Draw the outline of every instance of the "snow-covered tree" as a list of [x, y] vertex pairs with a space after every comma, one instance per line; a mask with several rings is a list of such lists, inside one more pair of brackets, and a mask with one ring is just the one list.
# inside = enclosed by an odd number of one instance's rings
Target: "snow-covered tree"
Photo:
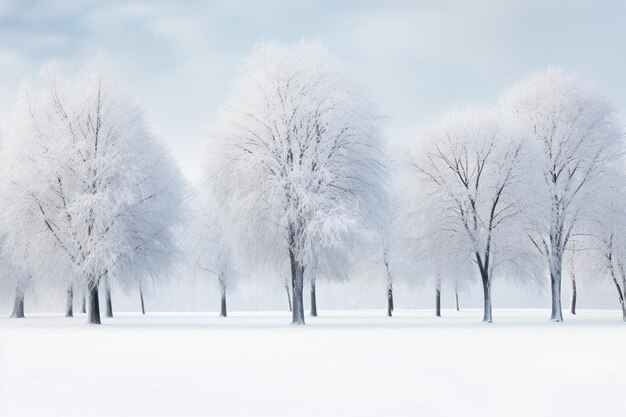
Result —
[[409, 157], [407, 165], [407, 181], [414, 185], [409, 192], [418, 217], [415, 227], [423, 247], [428, 247], [437, 263], [431, 271], [439, 284], [442, 276], [455, 276], [454, 269], [463, 270], [457, 266], [473, 262], [482, 282], [484, 299], [484, 321], [492, 322], [491, 284], [496, 269], [517, 265], [524, 254], [523, 248], [516, 239], [520, 235], [519, 220], [525, 207], [520, 195], [521, 143], [503, 124], [498, 112], [480, 109], [471, 109], [463, 111], [454, 111], [435, 124], [427, 128], [423, 134], [423, 143], [419, 143]]
[[344, 248], [365, 230], [370, 230], [372, 222], [384, 208], [384, 171], [380, 141], [379, 117], [359, 86], [351, 80], [341, 65], [317, 42], [301, 41], [289, 47], [270, 42], [257, 45], [240, 74], [231, 96], [221, 114], [212, 152], [214, 157], [209, 175], [214, 193], [226, 208], [228, 223], [237, 247], [245, 251], [247, 257], [261, 263], [279, 265], [288, 256], [291, 268], [293, 311], [293, 323], [304, 324], [303, 285], [305, 272], [326, 267], [317, 260], [331, 259], [322, 253], [334, 252], [333, 264], [343, 258], [350, 259]]
[[379, 279], [384, 280], [386, 291], [386, 313], [389, 318], [393, 315], [394, 305], [393, 288], [396, 277], [395, 272], [395, 256], [399, 255], [397, 251], [398, 242], [393, 240], [394, 226], [393, 219], [380, 226], [375, 242], [365, 251], [357, 262], [355, 270], [359, 276], [366, 276], [372, 279]]
[[626, 264], [626, 240], [624, 237], [624, 230], [622, 226], [619, 231], [613, 226], [608, 226], [600, 231], [599, 235], [600, 241], [598, 246], [598, 250], [604, 267], [604, 272], [607, 273], [615, 287], [623, 315], [623, 320], [626, 321]]
[[502, 109], [523, 129], [528, 139], [529, 148], [537, 151], [530, 157], [536, 164], [527, 173], [541, 177], [534, 181], [538, 187], [529, 198], [533, 198], [536, 209], [529, 218], [534, 230], [529, 236], [536, 248], [545, 259], [550, 276], [552, 301], [551, 320], [562, 322], [561, 295], [561, 279], [564, 255], [569, 241], [581, 219], [589, 216], [589, 201], [597, 190], [596, 181], [619, 152], [620, 133], [616, 126], [614, 110], [605, 97], [593, 86], [583, 81], [576, 76], [556, 69], [550, 69], [544, 72], [535, 73], [511, 88], [502, 98]]
[[388, 209], [376, 227], [373, 239], [368, 246], [361, 248], [355, 264], [355, 274], [361, 279], [366, 278], [385, 283], [386, 313], [389, 318], [393, 315], [394, 307], [394, 284], [407, 277], [419, 274], [419, 262], [416, 262], [416, 253], [407, 233], [407, 214], [403, 198], [402, 187], [394, 174], [398, 172], [394, 168], [396, 164], [390, 163], [392, 174], [388, 189], [389, 200]]
[[354, 241], [346, 241], [344, 245], [340, 247], [319, 247], [311, 250], [310, 262], [307, 266], [307, 277], [310, 287], [310, 315], [316, 318], [318, 314], [317, 307], [317, 297], [316, 290], [318, 281], [344, 281], [349, 279], [354, 261], [351, 256], [358, 254], [366, 246], [365, 241], [359, 239]]
[[126, 95], [122, 94], [100, 61], [94, 61], [79, 77], [61, 78], [55, 66], [46, 67], [35, 87], [26, 87], [14, 110], [7, 134], [2, 166], [3, 200], [8, 201], [2, 221], [7, 249], [21, 265], [31, 267], [36, 271], [56, 271], [49, 279], [72, 278], [61, 285], [76, 285], [88, 292], [88, 322], [101, 323], [97, 288], [104, 276], [113, 277], [125, 283], [133, 282], [143, 274], [122, 274], [118, 273], [140, 263], [142, 270], [154, 270], [171, 260], [172, 236], [168, 230], [178, 215], [182, 180], [168, 153], [149, 131], [141, 111]]
[[[128, 212], [118, 220], [122, 223], [129, 243], [128, 251], [119, 255], [114, 265], [106, 274], [105, 288], [107, 304], [111, 304], [110, 285], [114, 284], [125, 292], [138, 291], [142, 314], [145, 314], [144, 290], [153, 288], [171, 277], [172, 267], [180, 254], [177, 237], [175, 232], [190, 214], [188, 208], [184, 201], [187, 195], [187, 186], [175, 161], [160, 143], [156, 143], [151, 164], [144, 166], [144, 176], [141, 187], [152, 192], [148, 198], [140, 204], [127, 208]], [[112, 306], [107, 306], [107, 310], [112, 314]]]
[[577, 234], [571, 238], [565, 263], [567, 272], [573, 277], [575, 271], [577, 277], [583, 277], [587, 280], [610, 283], [616, 290], [618, 299], [622, 309], [624, 322], [626, 319], [626, 201], [624, 197], [626, 190], [626, 176], [620, 162], [618, 166], [608, 167], [597, 183], [594, 194], [588, 204], [594, 208], [590, 212], [591, 216], [580, 220], [577, 229]]
[[581, 274], [579, 274], [580, 266], [581, 252], [583, 248], [580, 243], [577, 244], [575, 239], [571, 238], [569, 250], [564, 253], [564, 269], [570, 280], [572, 289], [571, 297], [570, 312], [572, 315], [576, 315], [576, 311], [578, 291], [578, 280], [580, 280]]
[[436, 198], [425, 198], [421, 194], [424, 190], [422, 186], [423, 177], [416, 181], [415, 172], [407, 166], [404, 170], [406, 183], [405, 192], [408, 206], [404, 223], [405, 232], [408, 236], [407, 245], [415, 272], [411, 274], [413, 283], [417, 286], [426, 288], [434, 293], [435, 317], [441, 317], [441, 300], [442, 292], [453, 291], [462, 291], [474, 284], [479, 275], [472, 261], [471, 256], [467, 256], [467, 248], [465, 239], [459, 239], [451, 230], [448, 224], [450, 220], [449, 214], [440, 208], [440, 201]]
[[234, 256], [230, 242], [224, 228], [222, 219], [223, 215], [210, 196], [202, 193], [193, 197], [191, 216], [188, 222], [182, 230], [180, 245], [184, 252], [184, 261], [193, 275], [205, 278], [216, 279], [220, 292], [220, 317], [227, 317], [227, 294], [235, 284], [237, 276]]
[[285, 274], [285, 277], [283, 285], [286, 292], [287, 297], [288, 301], [288, 306], [289, 312], [292, 312], [291, 293], [290, 289], [289, 280], [287, 274]]
[[0, 291], [7, 293], [14, 293], [13, 306], [11, 318], [24, 318], [24, 308], [26, 292], [32, 288], [33, 280], [32, 274], [28, 270], [17, 265], [13, 261], [9, 253], [5, 250], [4, 241], [4, 236], [0, 236]]

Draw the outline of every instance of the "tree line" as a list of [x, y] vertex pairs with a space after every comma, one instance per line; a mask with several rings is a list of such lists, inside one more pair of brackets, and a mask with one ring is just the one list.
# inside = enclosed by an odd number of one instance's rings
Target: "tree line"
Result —
[[309, 283], [312, 315], [317, 315], [316, 282], [326, 280], [362, 279], [367, 275], [386, 282], [387, 315], [393, 315], [394, 282], [431, 283], [436, 289], [437, 316], [443, 287], [455, 292], [458, 310], [458, 294], [478, 282], [483, 289], [484, 322], [492, 322], [492, 281], [549, 282], [551, 297], [551, 320], [562, 322], [561, 284], [565, 273], [574, 288], [571, 309], [575, 313], [577, 279], [602, 279], [614, 286], [626, 321], [626, 202], [624, 196], [623, 130], [614, 108], [600, 89], [575, 75], [555, 68], [533, 73], [503, 92], [492, 107], [453, 109], [403, 143], [389, 141], [383, 132], [386, 120], [344, 64], [318, 42], [302, 41], [287, 46], [268, 41], [258, 44], [244, 64], [208, 138], [204, 181], [194, 187], [185, 182], [166, 146], [152, 134], [139, 106], [123, 92], [100, 59], [90, 63], [78, 74], [70, 75], [54, 64], [45, 65], [35, 82], [23, 86], [2, 133], [0, 193], [3, 209], [0, 217], [1, 289], [14, 292], [14, 317], [24, 317], [24, 296], [37, 288], [62, 288], [66, 295], [66, 316], [72, 316], [76, 301], [91, 323], [100, 324], [100, 291], [104, 292], [106, 316], [112, 316], [111, 285], [139, 293], [144, 313], [144, 289], [160, 285], [174, 270], [218, 281], [222, 316], [227, 316], [227, 291], [254, 270], [285, 287], [293, 324], [304, 324], [304, 287]]

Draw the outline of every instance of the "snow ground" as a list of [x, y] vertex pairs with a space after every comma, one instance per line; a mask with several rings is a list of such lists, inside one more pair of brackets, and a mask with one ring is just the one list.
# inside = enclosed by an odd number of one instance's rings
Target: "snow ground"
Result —
[[444, 318], [436, 319], [429, 310], [398, 311], [395, 318], [385, 318], [382, 311], [321, 311], [321, 318], [308, 318], [306, 327], [290, 326], [288, 313], [277, 312], [251, 313], [239, 312], [224, 320], [208, 314], [121, 314], [99, 326], [86, 326], [84, 316], [70, 319], [49, 315], [34, 315], [23, 320], [0, 318], [0, 417], [31, 416], [136, 416], [270, 416], [274, 417], [379, 416], [484, 416], [623, 416], [626, 334], [626, 324], [621, 321], [621, 312], [584, 310], [560, 324], [548, 323], [546, 310], [495, 310], [493, 325], [480, 324], [480, 310], [444, 311]]

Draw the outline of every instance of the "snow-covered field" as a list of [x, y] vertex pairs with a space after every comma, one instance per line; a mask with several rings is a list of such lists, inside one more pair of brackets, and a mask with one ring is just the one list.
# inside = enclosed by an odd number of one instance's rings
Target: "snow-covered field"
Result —
[[290, 326], [288, 312], [236, 313], [224, 320], [207, 314], [150, 314], [145, 317], [124, 313], [98, 327], [86, 325], [84, 316], [73, 319], [37, 314], [22, 320], [0, 318], [0, 416], [110, 416], [273, 416], [386, 416], [623, 416], [626, 339], [626, 325], [617, 311], [582, 311], [562, 324], [548, 323], [545, 310], [495, 310], [495, 324], [482, 325], [478, 309], [458, 312], [444, 311], [445, 318], [435, 319], [430, 311], [398, 311], [396, 317], [385, 318], [382, 311], [322, 311], [319, 319], [308, 318], [306, 327]]

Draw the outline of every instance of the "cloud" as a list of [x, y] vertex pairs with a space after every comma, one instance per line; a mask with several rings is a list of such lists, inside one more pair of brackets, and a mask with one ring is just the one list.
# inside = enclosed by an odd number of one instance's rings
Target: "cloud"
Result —
[[393, 138], [406, 137], [451, 107], [494, 102], [501, 90], [529, 71], [555, 65], [563, 66], [601, 84], [622, 112], [626, 111], [626, 86], [622, 81], [626, 60], [619, 41], [626, 36], [626, 2], [574, 0], [568, 3], [541, 0], [415, 1], [382, 2], [370, 0], [347, 2], [303, 0], [243, 1], [186, 1], [148, 0], [132, 2], [113, 0], [99, 2], [69, 1], [6, 0], [0, 3], [0, 113], [6, 112], [23, 77], [34, 75], [45, 60], [55, 57], [72, 68], [102, 52], [126, 88], [144, 107], [154, 130], [170, 144], [185, 173], [191, 178], [200, 178], [205, 132], [211, 129], [220, 105], [225, 101], [240, 64], [257, 41], [269, 39], [292, 43], [302, 37], [317, 38], [349, 64], [361, 82], [368, 85], [375, 100], [390, 119], [388, 135]]

